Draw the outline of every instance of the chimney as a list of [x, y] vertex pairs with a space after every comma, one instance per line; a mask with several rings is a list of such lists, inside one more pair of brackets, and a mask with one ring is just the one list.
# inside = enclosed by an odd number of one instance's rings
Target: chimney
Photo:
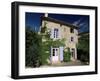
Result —
[[44, 16], [47, 17], [48, 17], [48, 13], [45, 13]]

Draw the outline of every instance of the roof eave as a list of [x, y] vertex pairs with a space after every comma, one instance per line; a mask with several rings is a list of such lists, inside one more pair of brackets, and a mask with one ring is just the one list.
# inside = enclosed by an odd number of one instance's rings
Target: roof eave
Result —
[[41, 16], [42, 20], [53, 21], [51, 22], [59, 23], [63, 25], [65, 25], [76, 29], [80, 29], [79, 28], [78, 26], [75, 26], [69, 23], [66, 23], [62, 21], [58, 20], [48, 17], [46, 17], [42, 16], [42, 18]]

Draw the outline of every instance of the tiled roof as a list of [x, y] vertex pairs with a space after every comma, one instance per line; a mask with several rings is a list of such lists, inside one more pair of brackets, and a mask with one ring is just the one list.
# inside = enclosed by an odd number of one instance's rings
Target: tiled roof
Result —
[[41, 16], [42, 20], [45, 20], [57, 23], [59, 23], [59, 24], [68, 26], [72, 28], [78, 29], [78, 26], [72, 25], [74, 24], [67, 23], [63, 21], [55, 19], [50, 17], [46, 17], [42, 16], [42, 18]]

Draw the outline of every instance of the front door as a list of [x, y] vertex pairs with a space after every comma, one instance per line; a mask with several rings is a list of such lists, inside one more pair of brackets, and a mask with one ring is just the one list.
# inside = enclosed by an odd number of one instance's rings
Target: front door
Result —
[[52, 48], [52, 63], [57, 63], [59, 60], [59, 48]]

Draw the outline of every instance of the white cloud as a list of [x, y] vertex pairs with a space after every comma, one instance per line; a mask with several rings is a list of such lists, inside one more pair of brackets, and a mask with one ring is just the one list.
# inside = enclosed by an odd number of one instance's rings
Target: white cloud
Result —
[[81, 21], [83, 19], [80, 19], [76, 21], [72, 24], [74, 25], [78, 25]]

